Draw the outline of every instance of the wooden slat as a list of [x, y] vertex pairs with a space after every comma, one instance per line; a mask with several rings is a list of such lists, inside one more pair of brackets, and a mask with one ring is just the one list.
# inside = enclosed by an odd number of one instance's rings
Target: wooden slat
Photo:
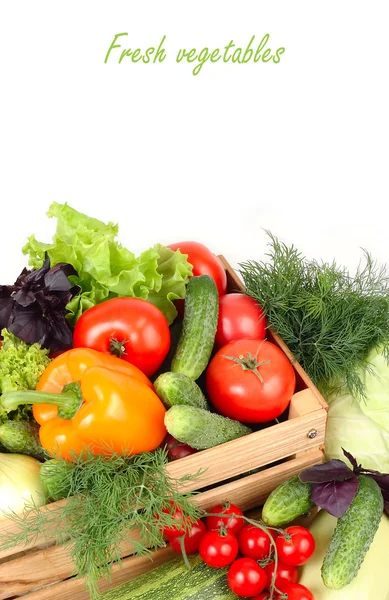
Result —
[[[171, 476], [178, 479], [188, 473], [195, 473], [198, 468], [207, 469], [201, 478], [201, 487], [205, 487], [256, 468], [263, 466], [324, 443], [326, 419], [326, 412], [323, 408], [311, 414], [304, 415], [273, 426], [216, 447], [171, 463], [167, 467]], [[311, 439], [307, 436], [311, 429], [316, 429], [318, 433], [315, 438]], [[195, 489], [200, 486], [190, 481], [185, 489]]]
[[[323, 455], [320, 450], [314, 449], [306, 453], [304, 458], [300, 457], [283, 464], [271, 467], [263, 471], [205, 492], [194, 498], [196, 502], [202, 509], [209, 509], [215, 504], [227, 499], [241, 507], [245, 511], [261, 505], [272, 490], [278, 485], [289, 478], [297, 474], [303, 469], [323, 461]], [[64, 574], [64, 568], [68, 567], [68, 573], [66, 577], [70, 577], [73, 569], [69, 557], [61, 553], [50, 557], [44, 552], [40, 552], [33, 556], [33, 561], [26, 565], [24, 560], [18, 564], [18, 572], [13, 571], [8, 575], [14, 578], [18, 577], [17, 581], [0, 582], [0, 598], [5, 599], [13, 595], [22, 593], [31, 589], [31, 583], [35, 580], [34, 587], [45, 585], [49, 584], [50, 570]], [[123, 559], [123, 568], [119, 569], [117, 565], [113, 568], [112, 582], [103, 581], [100, 589], [105, 590], [118, 585], [141, 574], [177, 556], [167, 547], [153, 553], [153, 563], [149, 558], [132, 557]], [[73, 578], [27, 595], [28, 600], [44, 600], [52, 598], [88, 600], [83, 580]], [[259, 514], [250, 516], [254, 518], [259, 518]], [[52, 575], [52, 581], [59, 580]], [[127, 550], [132, 550], [129, 544]], [[49, 563], [46, 567], [45, 562]]]

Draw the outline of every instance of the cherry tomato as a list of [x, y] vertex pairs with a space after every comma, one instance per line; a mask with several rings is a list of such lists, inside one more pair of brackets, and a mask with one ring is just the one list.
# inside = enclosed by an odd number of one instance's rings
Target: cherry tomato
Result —
[[161, 311], [148, 301], [136, 298], [126, 297], [109, 299], [85, 311], [77, 321], [73, 334], [73, 347], [81, 347], [92, 348], [99, 351], [114, 354], [136, 366], [149, 377], [155, 373], [162, 364], [170, 348], [170, 332], [167, 320]]
[[215, 339], [215, 344], [216, 348], [220, 348], [231, 341], [243, 339], [264, 339], [266, 336], [266, 321], [263, 310], [257, 302], [252, 298], [242, 293], [231, 293], [223, 295], [219, 299], [219, 313], [217, 331]]
[[285, 532], [279, 535], [276, 541], [276, 544], [279, 560], [288, 565], [297, 566], [305, 564], [313, 555], [315, 548], [315, 540], [311, 533], [305, 528], [301, 526], [292, 526], [285, 529]]
[[280, 591], [287, 595], [287, 600], [315, 600], [315, 599], [312, 593], [309, 589], [302, 585], [297, 583], [286, 583], [282, 582], [279, 587]]
[[[297, 583], [299, 576], [298, 568], [295, 566], [287, 565], [278, 560], [275, 582], [275, 586], [278, 588], [280, 583]], [[267, 584], [266, 586], [269, 590], [272, 581], [275, 565], [273, 561], [264, 567], [264, 569], [267, 575]]]
[[267, 579], [264, 569], [259, 566], [256, 561], [250, 558], [240, 558], [231, 565], [228, 572], [228, 584], [231, 590], [237, 595], [241, 597], [251, 597], [260, 593], [265, 587]]
[[253, 423], [261, 423], [270, 421], [281, 415], [287, 407], [294, 392], [296, 380], [294, 370], [288, 358], [278, 346], [266, 340], [236, 340], [219, 349], [210, 362], [206, 372], [206, 387], [209, 398], [213, 405], [220, 414], [242, 422]]
[[222, 568], [231, 564], [235, 559], [239, 550], [237, 538], [232, 534], [228, 532], [224, 533], [217, 531], [207, 531], [200, 541], [199, 548], [199, 553], [203, 561], [204, 562], [211, 567], [218, 568]]
[[226, 293], [227, 285], [227, 278], [225, 270], [219, 258], [212, 253], [206, 246], [200, 243], [191, 241], [169, 244], [167, 247], [175, 251], [179, 249], [182, 254], [188, 254], [188, 261], [193, 267], [193, 275], [196, 276], [207, 274], [213, 278], [216, 284], [219, 294], [221, 295]]
[[161, 511], [166, 514], [171, 514], [174, 521], [177, 521], [177, 525], [173, 525], [168, 527], [161, 528], [162, 535], [170, 541], [175, 538], [184, 535], [188, 531], [188, 527], [190, 523], [190, 518], [185, 516], [181, 510], [177, 507], [175, 505], [173, 501], [169, 501], [170, 508], [165, 508]]
[[270, 534], [275, 540], [275, 534], [269, 529], [269, 534], [267, 532], [260, 528], [253, 525], [245, 525], [239, 533], [238, 540], [240, 551], [243, 556], [257, 560], [263, 560], [269, 557], [271, 550], [271, 543], [269, 535]]
[[[191, 528], [183, 537], [184, 546], [186, 554], [193, 554], [198, 552], [200, 541], [207, 531], [205, 524], [200, 519], [193, 524]], [[170, 540], [171, 549], [178, 553], [182, 553], [181, 545], [180, 541], [181, 537], [175, 537]]]
[[181, 443], [168, 433], [161, 446], [165, 448], [167, 452], [167, 457], [169, 461], [177, 460], [193, 454], [198, 451], [188, 445]]
[[226, 517], [208, 516], [206, 519], [206, 525], [209, 530], [219, 530], [221, 526], [224, 526], [228, 531], [234, 535], [237, 535], [244, 526], [245, 522], [243, 518], [239, 518], [228, 516], [229, 515], [238, 515], [243, 516], [243, 513], [241, 509], [235, 505], [228, 502], [228, 501], [222, 504], [219, 504], [210, 509], [208, 513], [221, 514], [226, 515]]

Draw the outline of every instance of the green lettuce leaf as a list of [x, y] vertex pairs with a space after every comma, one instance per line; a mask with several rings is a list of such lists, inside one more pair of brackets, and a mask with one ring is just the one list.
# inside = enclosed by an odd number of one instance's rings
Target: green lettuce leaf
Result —
[[187, 255], [175, 252], [159, 244], [147, 250], [138, 257], [117, 242], [118, 226], [111, 222], [107, 224], [79, 212], [68, 205], [54, 202], [49, 209], [48, 216], [57, 218], [57, 227], [51, 244], [40, 243], [32, 234], [23, 248], [23, 253], [29, 255], [29, 264], [34, 268], [38, 268], [43, 264], [45, 253], [49, 255], [51, 266], [61, 262], [69, 263], [77, 270], [78, 276], [69, 277], [73, 282], [81, 287], [81, 293], [70, 301], [67, 306], [69, 320], [73, 325], [85, 310], [109, 298], [120, 296], [129, 296], [149, 300], [161, 310], [170, 324], [177, 314], [173, 300], [184, 298], [188, 279], [192, 274], [192, 267], [187, 260]]
[[342, 447], [358, 458], [358, 462], [365, 468], [376, 470], [385, 473], [389, 473], [389, 364], [382, 348], [376, 348], [369, 353], [364, 367], [357, 371], [363, 383], [367, 399], [358, 400], [351, 395], [343, 388], [339, 394], [331, 394], [326, 399], [329, 405], [325, 445], [327, 459], [336, 458], [342, 460]]

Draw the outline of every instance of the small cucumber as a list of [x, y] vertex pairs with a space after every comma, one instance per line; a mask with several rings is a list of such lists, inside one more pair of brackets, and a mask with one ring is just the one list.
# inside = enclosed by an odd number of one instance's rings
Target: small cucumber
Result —
[[351, 582], [357, 574], [360, 567], [378, 529], [383, 512], [383, 496], [378, 484], [370, 477], [359, 475], [359, 487], [356, 495], [350, 506], [343, 516], [339, 518], [323, 561], [321, 572], [323, 581], [326, 587], [337, 590], [342, 588]]
[[165, 425], [168, 432], [176, 439], [198, 450], [208, 449], [248, 434], [253, 432], [252, 430], [239, 422], [208, 411], [203, 409], [190, 406], [181, 405], [177, 405], [170, 408], [165, 415]]
[[301, 482], [298, 475], [284, 482], [272, 491], [264, 504], [262, 512], [262, 519], [267, 525], [277, 527], [289, 523], [298, 517], [308, 512], [314, 505], [311, 499], [312, 484]]
[[218, 320], [219, 300], [217, 288], [213, 278], [208, 275], [190, 277], [187, 287], [185, 302], [183, 325], [177, 348], [172, 361], [171, 370], [185, 375], [194, 380], [198, 379], [205, 369], [212, 353], [217, 327]]
[[181, 373], [167, 372], [160, 375], [154, 382], [154, 387], [157, 394], [167, 409], [175, 405], [188, 405], [209, 410], [208, 404], [199, 386], [191, 379]]

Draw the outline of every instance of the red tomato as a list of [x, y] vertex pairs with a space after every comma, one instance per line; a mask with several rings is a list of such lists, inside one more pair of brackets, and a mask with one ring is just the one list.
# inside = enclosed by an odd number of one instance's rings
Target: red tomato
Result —
[[219, 303], [219, 313], [217, 331], [215, 341], [216, 348], [220, 348], [231, 341], [243, 339], [264, 339], [266, 336], [266, 321], [263, 310], [257, 302], [252, 298], [242, 293], [231, 293], [220, 296]]
[[188, 530], [187, 526], [190, 522], [189, 517], [185, 517], [182, 511], [177, 507], [175, 505], [173, 501], [169, 501], [170, 508], [161, 509], [164, 514], [171, 514], [174, 520], [178, 522], [176, 526], [165, 527], [161, 529], [162, 535], [170, 541], [174, 538], [179, 537], [185, 534]]
[[[299, 576], [298, 568], [295, 566], [288, 565], [278, 561], [275, 581], [275, 585], [278, 589], [280, 583], [297, 583]], [[273, 561], [264, 567], [267, 577], [267, 583], [266, 585], [267, 589], [270, 589], [274, 571], [275, 564]]]
[[237, 535], [244, 526], [245, 522], [243, 518], [238, 518], [227, 516], [230, 515], [238, 515], [243, 516], [243, 513], [241, 509], [235, 505], [228, 502], [216, 505], [208, 513], [223, 514], [227, 515], [226, 517], [208, 516], [206, 520], [207, 528], [210, 530], [219, 530], [223, 525], [232, 535]]
[[226, 567], [234, 561], [239, 551], [238, 542], [235, 536], [227, 531], [225, 534], [217, 531], [207, 531], [200, 541], [199, 549], [199, 553], [203, 561], [204, 562], [211, 567], [218, 568]]
[[313, 555], [315, 548], [315, 540], [311, 533], [305, 528], [301, 526], [292, 526], [285, 529], [284, 533], [280, 534], [276, 540], [276, 544], [279, 560], [288, 565], [297, 566], [305, 564]]
[[227, 278], [225, 270], [219, 258], [212, 253], [206, 246], [200, 243], [191, 241], [169, 244], [167, 247], [175, 251], [179, 249], [182, 254], [188, 254], [188, 261], [193, 267], [193, 275], [196, 276], [207, 274], [213, 278], [216, 284], [219, 294], [221, 295], [226, 293], [227, 285]]
[[[201, 520], [197, 520], [193, 525], [189, 531], [183, 536], [184, 546], [186, 554], [193, 554], [198, 552], [200, 541], [207, 531], [205, 524]], [[170, 545], [173, 550], [178, 553], [182, 553], [180, 541], [180, 537], [175, 537], [170, 540]]]
[[170, 344], [170, 330], [166, 319], [161, 311], [148, 301], [136, 298], [122, 297], [108, 300], [85, 311], [77, 321], [73, 335], [73, 341], [74, 347], [81, 347], [92, 348], [99, 351], [115, 354], [136, 366], [148, 376], [153, 375], [162, 364], [169, 350]]
[[259, 566], [256, 561], [250, 558], [240, 558], [233, 563], [229, 569], [227, 578], [230, 589], [237, 595], [241, 597], [251, 597], [260, 593], [265, 587], [267, 579], [264, 569]]
[[271, 550], [271, 543], [269, 534], [275, 539], [275, 536], [271, 530], [267, 533], [262, 529], [253, 525], [247, 525], [242, 528], [239, 534], [238, 539], [240, 551], [243, 556], [257, 560], [263, 560], [269, 557]]
[[309, 589], [302, 585], [297, 583], [281, 583], [279, 588], [281, 592], [287, 595], [287, 600], [315, 600], [315, 599], [312, 593]]
[[197, 450], [193, 448], [188, 445], [181, 443], [168, 433], [161, 446], [166, 448], [167, 453], [167, 457], [169, 461], [173, 461], [188, 456], [197, 452]]
[[294, 370], [288, 358], [278, 346], [266, 340], [239, 340], [231, 342], [217, 351], [208, 366], [206, 373], [206, 387], [209, 398], [213, 405], [220, 414], [242, 422], [253, 423], [261, 423], [270, 421], [281, 415], [287, 407], [294, 392], [296, 383]]

